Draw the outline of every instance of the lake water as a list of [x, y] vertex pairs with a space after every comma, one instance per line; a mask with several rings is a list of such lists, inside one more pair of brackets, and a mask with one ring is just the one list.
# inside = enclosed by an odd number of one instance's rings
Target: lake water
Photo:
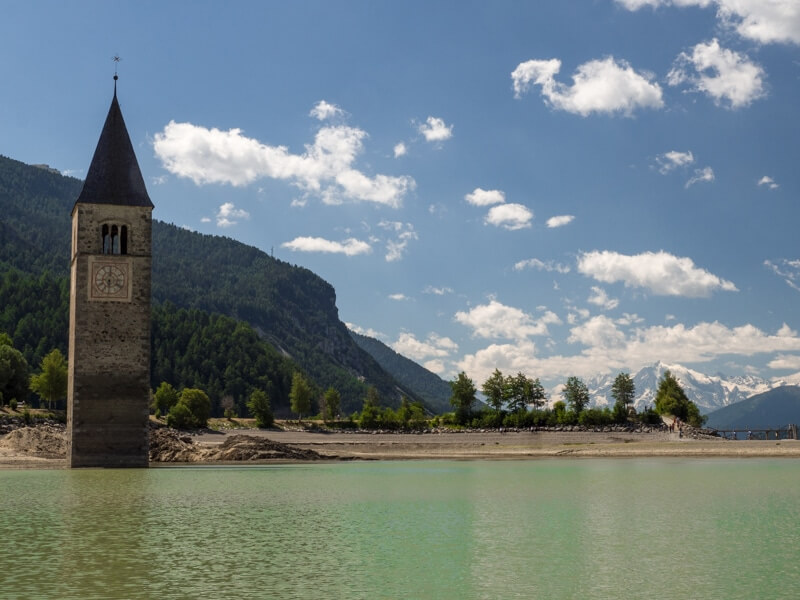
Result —
[[529, 461], [393, 462], [234, 467], [159, 468], [146, 470], [0, 471], [0, 599], [219, 598], [399, 598], [442, 599], [557, 598], [606, 599], [629, 598], [797, 598], [800, 594], [800, 462], [791, 460], [561, 459]]

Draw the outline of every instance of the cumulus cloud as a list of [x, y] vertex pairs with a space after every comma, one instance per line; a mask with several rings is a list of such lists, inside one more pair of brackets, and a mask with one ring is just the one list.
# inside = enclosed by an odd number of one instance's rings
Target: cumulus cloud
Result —
[[603, 283], [623, 282], [626, 287], [639, 287], [644, 288], [657, 295], [691, 297], [708, 297], [715, 291], [738, 291], [734, 284], [696, 266], [690, 258], [674, 256], [663, 251], [657, 252], [647, 252], [636, 255], [625, 255], [609, 251], [593, 251], [584, 253], [578, 257], [578, 271]]
[[523, 205], [519, 204], [510, 203], [493, 206], [488, 212], [485, 218], [485, 223], [504, 228], [508, 230], [517, 230], [531, 227], [530, 221], [533, 219], [533, 212]]
[[646, 6], [655, 8], [664, 5], [709, 7], [714, 4], [717, 8], [717, 16], [722, 25], [733, 29], [742, 37], [761, 43], [789, 43], [800, 44], [800, 4], [795, 0], [615, 0], [621, 5], [629, 10], [637, 10]]
[[480, 188], [476, 188], [474, 191], [464, 196], [465, 201], [470, 204], [476, 206], [488, 206], [505, 203], [505, 193], [499, 190], [484, 190]]
[[430, 333], [425, 340], [418, 340], [413, 333], [404, 332], [399, 336], [397, 341], [390, 346], [399, 354], [416, 361], [434, 358], [446, 358], [459, 349], [458, 344], [448, 337], [444, 337], [434, 333]]
[[407, 148], [404, 142], [399, 142], [394, 146], [393, 150], [395, 158], [398, 158], [407, 155]]
[[443, 361], [439, 359], [432, 359], [424, 362], [422, 366], [426, 369], [441, 376], [445, 371], [445, 365]]
[[366, 131], [346, 126], [324, 126], [319, 129], [312, 144], [307, 144], [303, 154], [291, 154], [285, 146], [270, 146], [243, 135], [240, 129], [221, 130], [171, 121], [154, 138], [154, 150], [165, 169], [178, 176], [190, 179], [197, 185], [214, 184], [247, 185], [261, 178], [285, 180], [302, 190], [304, 194], [318, 196], [327, 204], [337, 204], [347, 200], [372, 202], [398, 208], [407, 193], [415, 188], [415, 180], [408, 176], [392, 176], [380, 174], [371, 177], [354, 168], [357, 156], [362, 153]]
[[676, 151], [670, 151], [656, 157], [656, 161], [659, 166], [658, 169], [660, 173], [665, 174], [679, 167], [683, 167], [693, 163], [695, 159], [691, 151], [684, 152]]
[[612, 310], [619, 305], [619, 300], [608, 296], [607, 292], [603, 289], [597, 286], [592, 286], [592, 292], [587, 301], [606, 310]]
[[492, 300], [487, 304], [477, 306], [466, 312], [460, 311], [456, 313], [454, 320], [473, 329], [473, 336], [485, 338], [501, 338], [519, 340], [534, 336], [548, 335], [548, 325], [562, 323], [557, 315], [551, 311], [545, 311], [538, 319], [517, 308], [504, 305], [496, 300]]
[[668, 83], [672, 86], [688, 83], [692, 90], [704, 93], [713, 99], [714, 103], [733, 109], [741, 108], [766, 95], [764, 84], [765, 73], [761, 66], [749, 60], [748, 56], [721, 47], [715, 38], [711, 42], [696, 44], [689, 54], [684, 52], [679, 55], [667, 77]]
[[531, 373], [544, 379], [564, 378], [573, 375], [584, 377], [622, 370], [635, 371], [656, 361], [687, 363], [703, 363], [727, 356], [751, 356], [776, 352], [800, 352], [800, 336], [785, 325], [772, 335], [750, 324], [734, 327], [728, 327], [717, 322], [702, 322], [692, 326], [683, 325], [621, 328], [619, 323], [600, 314], [575, 326], [570, 330], [569, 343], [584, 347], [576, 354], [536, 357], [536, 346], [529, 340], [507, 344], [494, 344], [463, 357], [456, 365], [481, 382], [496, 368], [506, 371]]
[[403, 301], [410, 300], [410, 298], [404, 294], [400, 293], [396, 293], [394, 294], [389, 294], [388, 298], [395, 301]]
[[793, 260], [785, 259], [781, 259], [776, 262], [765, 260], [764, 265], [777, 275], [784, 279], [785, 283], [795, 290], [800, 291], [800, 259]]
[[329, 103], [322, 99], [315, 107], [311, 109], [309, 115], [321, 121], [333, 118], [334, 117], [340, 117], [344, 115], [344, 111], [341, 108], [334, 104]]
[[402, 259], [406, 252], [409, 243], [413, 240], [417, 240], [418, 236], [412, 224], [400, 222], [383, 220], [377, 225], [380, 227], [395, 234], [397, 238], [388, 240], [386, 243], [387, 252], [385, 258], [387, 262], [394, 262]]
[[518, 99], [535, 85], [541, 86], [541, 93], [547, 103], [556, 109], [586, 116], [594, 112], [598, 113], [632, 115], [635, 110], [643, 108], [659, 108], [663, 107], [662, 91], [659, 85], [653, 81], [650, 74], [636, 72], [627, 61], [608, 57], [603, 59], [589, 61], [579, 66], [573, 76], [572, 86], [556, 81], [555, 76], [560, 71], [561, 63], [560, 59], [540, 60], [530, 60], [519, 64], [511, 74], [515, 95]]
[[572, 215], [562, 215], [558, 216], [554, 216], [550, 218], [546, 221], [547, 228], [556, 228], [561, 227], [567, 225], [573, 221], [575, 217]]
[[226, 202], [220, 206], [216, 215], [216, 222], [217, 226], [225, 228], [235, 225], [241, 219], [249, 219], [250, 216], [248, 212], [242, 209], [237, 209], [234, 204], [230, 202]]
[[425, 123], [419, 125], [418, 130], [428, 142], [441, 142], [450, 139], [452, 136], [453, 125], [446, 125], [443, 119], [431, 116], [429, 116]]
[[696, 183], [703, 182], [713, 182], [715, 179], [715, 175], [711, 167], [705, 167], [701, 169], [695, 169], [695, 175], [686, 182], [685, 187], [687, 189]]
[[757, 183], [758, 186], [766, 186], [770, 189], [778, 189], [779, 185], [772, 179], [774, 178], [764, 175]]
[[286, 248], [292, 251], [343, 254], [346, 256], [353, 256], [370, 253], [372, 247], [366, 242], [351, 238], [345, 240], [341, 242], [332, 241], [317, 237], [298, 237], [293, 240], [282, 244], [282, 247]]
[[771, 369], [781, 370], [783, 369], [800, 370], [800, 355], [792, 355], [780, 354], [769, 362], [767, 366]]
[[386, 335], [372, 328], [363, 328], [355, 324], [349, 322], [345, 322], [346, 327], [350, 330], [358, 334], [370, 337], [377, 339], [385, 339]]
[[521, 271], [529, 268], [549, 272], [556, 272], [564, 274], [570, 272], [570, 267], [553, 261], [545, 261], [535, 258], [518, 261], [514, 266], [514, 270]]

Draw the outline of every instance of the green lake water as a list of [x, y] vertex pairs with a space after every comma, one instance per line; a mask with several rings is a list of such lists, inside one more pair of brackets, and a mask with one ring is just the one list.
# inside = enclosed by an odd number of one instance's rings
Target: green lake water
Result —
[[800, 460], [594, 459], [572, 460], [310, 464], [279, 466], [157, 468], [146, 470], [0, 470], [0, 599], [266, 598], [418, 598], [423, 599], [578, 598], [583, 599], [800, 598]]

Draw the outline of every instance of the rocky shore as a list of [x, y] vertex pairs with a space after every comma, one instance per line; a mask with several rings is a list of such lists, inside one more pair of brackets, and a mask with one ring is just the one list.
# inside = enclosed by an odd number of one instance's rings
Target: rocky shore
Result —
[[[151, 431], [150, 460], [152, 465], [198, 463], [264, 463], [327, 460], [398, 460], [439, 459], [443, 460], [522, 459], [561, 457], [602, 457], [606, 458], [661, 457], [800, 457], [800, 442], [794, 440], [750, 441], [733, 441], [711, 436], [709, 431], [685, 427], [681, 435], [664, 428], [650, 426], [566, 427], [521, 429], [471, 430], [434, 429], [414, 432], [347, 430], [337, 431], [288, 425], [284, 428], [267, 430], [243, 429], [224, 431], [203, 430], [184, 432], [154, 426]], [[31, 424], [6, 417], [0, 421], [0, 468], [60, 468], [66, 465], [65, 425], [51, 421]]]

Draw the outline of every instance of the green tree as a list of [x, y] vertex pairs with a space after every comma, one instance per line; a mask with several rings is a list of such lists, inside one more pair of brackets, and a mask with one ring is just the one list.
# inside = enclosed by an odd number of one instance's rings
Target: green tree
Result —
[[629, 374], [622, 372], [617, 375], [612, 385], [611, 394], [617, 403], [623, 404], [626, 408], [634, 402], [635, 396], [635, 386], [633, 381]]
[[521, 412], [527, 409], [527, 405], [532, 405], [537, 408], [543, 405], [546, 395], [543, 387], [538, 378], [532, 379], [520, 372], [515, 376], [509, 376], [506, 381], [506, 395], [508, 399], [509, 409], [513, 412]]
[[588, 389], [585, 383], [579, 377], [570, 376], [561, 393], [565, 401], [577, 416], [585, 409], [588, 404], [590, 399]]
[[254, 417], [258, 428], [266, 428], [271, 427], [274, 423], [274, 416], [270, 404], [268, 395], [262, 390], [253, 390], [247, 403], [247, 408]]
[[21, 352], [11, 346], [9, 337], [4, 334], [0, 341], [0, 402], [10, 403], [13, 399], [20, 402], [27, 399], [29, 392], [29, 371], [28, 364]]
[[298, 418], [301, 422], [303, 414], [309, 415], [311, 408], [311, 389], [303, 376], [299, 371], [295, 371], [293, 375], [290, 395], [291, 411], [298, 414]]
[[506, 380], [500, 370], [496, 368], [483, 384], [481, 391], [487, 398], [487, 402], [496, 412], [500, 412], [502, 408], [504, 400], [506, 396]]
[[329, 387], [326, 391], [323, 397], [324, 403], [323, 419], [327, 421], [331, 421], [336, 419], [340, 413], [341, 399], [339, 392], [334, 387]]
[[42, 373], [30, 376], [30, 389], [37, 394], [48, 403], [48, 408], [52, 408], [52, 403], [67, 397], [68, 375], [68, 368], [66, 360], [60, 350], [56, 348], [50, 352], [42, 359], [40, 367]]
[[153, 397], [153, 408], [163, 415], [165, 415], [169, 412], [171, 408], [177, 404], [179, 398], [179, 394], [169, 382], [162, 381], [159, 385]]
[[359, 420], [359, 427], [363, 429], [373, 429], [377, 427], [380, 420], [381, 415], [379, 407], [379, 396], [376, 388], [370, 386], [364, 399], [362, 409]]
[[617, 375], [612, 385], [611, 394], [615, 401], [613, 412], [615, 421], [619, 423], [623, 423], [627, 421], [628, 411], [628, 407], [633, 404], [635, 397], [635, 386], [633, 381], [629, 374], [622, 372]]
[[477, 391], [473, 381], [462, 370], [450, 384], [452, 391], [450, 401], [455, 410], [456, 421], [460, 424], [464, 424], [468, 423], [472, 412], [472, 407], [476, 400], [475, 395]]
[[687, 396], [676, 378], [675, 378], [668, 369], [660, 379], [655, 401], [655, 410], [660, 415], [669, 415], [677, 417], [695, 427], [701, 427], [708, 418], [701, 415], [698, 408]]

